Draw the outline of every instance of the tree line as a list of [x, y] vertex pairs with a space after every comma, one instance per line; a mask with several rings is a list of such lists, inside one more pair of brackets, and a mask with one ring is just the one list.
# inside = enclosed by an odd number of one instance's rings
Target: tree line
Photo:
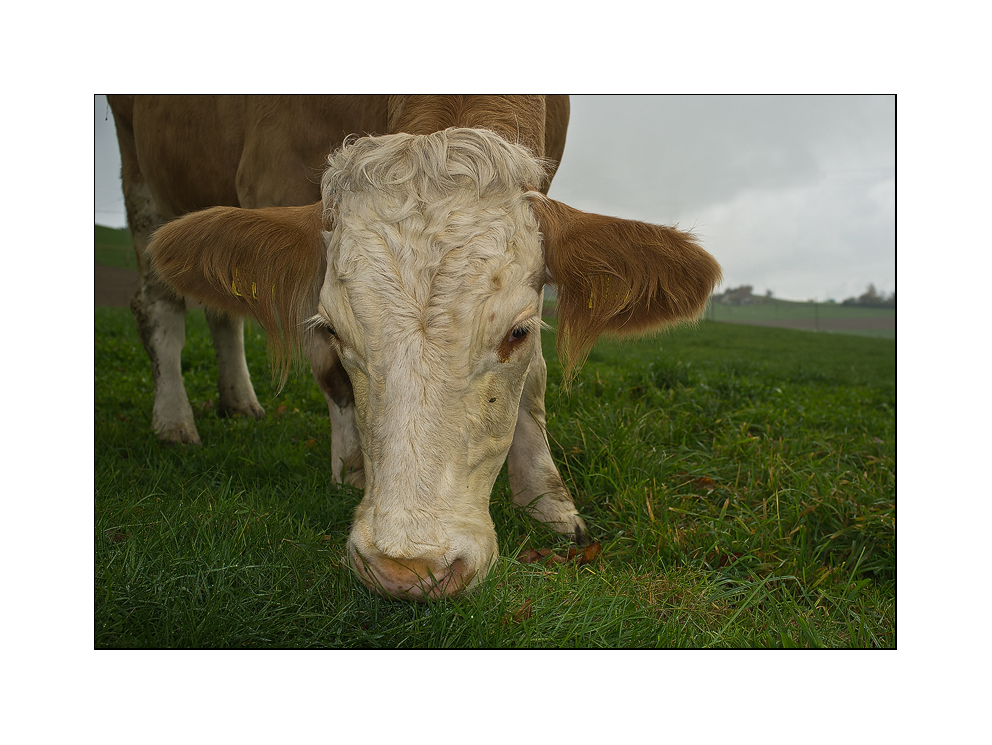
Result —
[[[736, 288], [729, 288], [722, 293], [714, 294], [712, 301], [727, 305], [745, 305], [762, 303], [771, 301], [773, 297], [772, 290], [767, 290], [763, 296], [753, 295], [753, 285], [742, 285]], [[841, 305], [882, 308], [895, 308], [896, 298], [894, 290], [888, 297], [883, 293], [879, 293], [874, 284], [870, 283], [866, 288], [866, 292], [857, 297], [851, 297], [842, 301]], [[832, 299], [827, 299], [826, 303], [837, 303]]]

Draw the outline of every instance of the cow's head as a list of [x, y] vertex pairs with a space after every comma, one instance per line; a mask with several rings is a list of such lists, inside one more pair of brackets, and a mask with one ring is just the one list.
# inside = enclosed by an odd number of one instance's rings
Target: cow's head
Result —
[[542, 290], [548, 280], [559, 286], [560, 352], [571, 367], [602, 332], [637, 332], [698, 314], [719, 277], [719, 265], [686, 234], [669, 228], [578, 212], [533, 190], [545, 178], [542, 163], [523, 148], [482, 129], [449, 129], [429, 135], [400, 134], [357, 139], [331, 156], [322, 183], [322, 205], [254, 210], [217, 208], [182, 218], [160, 229], [151, 248], [159, 273], [178, 291], [219, 309], [257, 317], [283, 353], [302, 342], [306, 327], [316, 328], [346, 369], [352, 388], [367, 485], [347, 544], [352, 564], [364, 582], [389, 595], [437, 596], [472, 587], [486, 574], [498, 553], [488, 506], [492, 486], [511, 446], [523, 384], [540, 347]]

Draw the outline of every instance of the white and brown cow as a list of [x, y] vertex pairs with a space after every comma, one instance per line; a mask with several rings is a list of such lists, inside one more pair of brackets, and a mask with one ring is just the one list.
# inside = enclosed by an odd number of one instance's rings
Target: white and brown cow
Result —
[[[160, 222], [193, 208], [183, 186], [197, 192], [196, 207], [222, 205], [177, 218], [157, 231], [143, 259], [143, 287], [133, 307], [156, 372], [156, 404], [177, 400], [176, 391], [182, 330], [157, 326], [155, 302], [180, 312], [184, 296], [206, 304], [220, 364], [222, 408], [260, 415], [243, 360], [239, 319], [249, 315], [262, 323], [284, 374], [296, 349], [305, 353], [330, 406], [333, 477], [366, 487], [347, 543], [350, 561], [363, 582], [389, 596], [424, 598], [453, 594], [479, 583], [497, 557], [496, 538], [488, 507], [492, 485], [506, 460], [515, 503], [543, 522], [583, 543], [587, 531], [551, 458], [545, 431], [545, 369], [540, 340], [543, 285], [553, 281], [559, 296], [559, 351], [569, 368], [579, 362], [599, 334], [643, 331], [698, 314], [720, 275], [718, 264], [686, 234], [667, 227], [583, 213], [545, 196], [563, 147], [568, 102], [557, 97], [374, 97], [331, 102], [352, 117], [343, 128], [376, 135], [352, 138], [327, 158], [318, 201], [300, 206], [302, 174], [317, 168], [300, 155], [293, 117], [307, 102], [261, 100], [132, 102], [130, 122], [144, 191], [132, 188], [127, 204], [133, 230], [144, 198]], [[159, 137], [200, 138], [190, 107], [211, 108], [210, 142], [162, 145]], [[157, 128], [145, 149], [184, 150], [185, 159], [143, 157], [141, 127]], [[167, 437], [168, 433], [168, 411], [157, 410], [152, 424]], [[111, 99], [119, 129], [125, 116]], [[165, 378], [163, 364], [176, 367], [174, 377]], [[363, 106], [380, 118], [355, 115]], [[182, 431], [195, 437], [191, 416]]]

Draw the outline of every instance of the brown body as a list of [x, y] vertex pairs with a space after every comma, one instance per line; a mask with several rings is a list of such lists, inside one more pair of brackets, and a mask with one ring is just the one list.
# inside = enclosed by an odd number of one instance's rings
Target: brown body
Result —
[[[121, 143], [124, 185], [145, 180], [164, 220], [215, 206], [259, 207], [304, 205], [320, 200], [319, 182], [328, 154], [339, 147], [346, 137], [396, 133], [427, 134], [449, 127], [470, 127], [484, 121], [488, 128], [557, 164], [563, 155], [569, 112], [567, 96], [520, 96], [129, 96], [109, 95]], [[541, 190], [546, 193], [554, 170]]]

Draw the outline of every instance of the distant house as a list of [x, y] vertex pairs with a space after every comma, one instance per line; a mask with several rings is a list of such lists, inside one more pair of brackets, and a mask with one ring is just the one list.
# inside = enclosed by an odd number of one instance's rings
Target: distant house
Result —
[[747, 305], [755, 303], [756, 299], [753, 294], [753, 286], [749, 285], [743, 285], [737, 288], [730, 288], [720, 295], [715, 295], [714, 300], [722, 304], [729, 305]]

